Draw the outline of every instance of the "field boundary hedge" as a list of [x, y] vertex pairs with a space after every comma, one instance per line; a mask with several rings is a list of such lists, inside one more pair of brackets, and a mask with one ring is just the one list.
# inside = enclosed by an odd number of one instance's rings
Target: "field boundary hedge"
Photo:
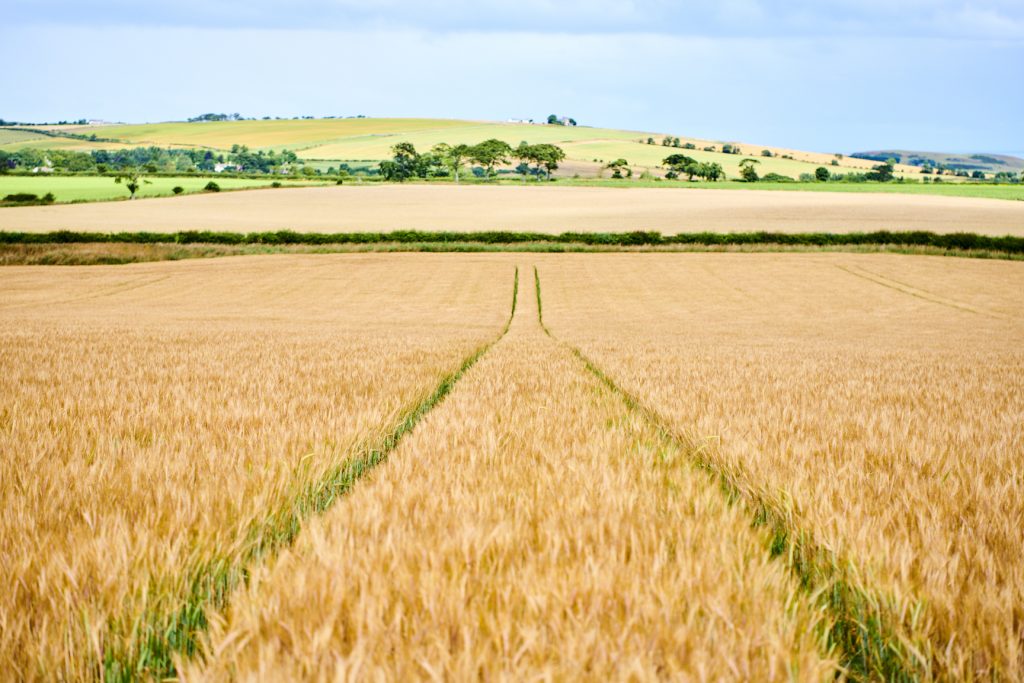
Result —
[[305, 233], [286, 230], [248, 233], [207, 231], [151, 232], [80, 232], [63, 230], [41, 233], [0, 231], [0, 244], [51, 244], [96, 243], [258, 245], [341, 245], [402, 244], [453, 245], [457, 244], [506, 245], [530, 243], [616, 247], [691, 245], [722, 246], [765, 245], [827, 247], [871, 245], [905, 247], [929, 247], [952, 250], [982, 250], [1010, 254], [1024, 254], [1024, 237], [983, 235], [969, 232], [939, 233], [924, 231], [886, 231], [841, 233], [819, 232], [790, 233], [768, 232], [737, 232], [729, 233], [699, 232], [668, 235], [653, 231], [605, 232], [566, 232], [555, 234], [508, 231], [485, 231], [469, 232], [401, 230], [389, 232]]

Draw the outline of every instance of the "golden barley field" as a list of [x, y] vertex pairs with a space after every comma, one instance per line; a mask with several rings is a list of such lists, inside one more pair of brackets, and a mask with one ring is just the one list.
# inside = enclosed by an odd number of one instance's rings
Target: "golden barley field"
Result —
[[564, 680], [582, 677], [597, 680], [705, 679], [822, 680], [836, 672], [836, 663], [818, 650], [816, 621], [825, 617], [808, 607], [781, 566], [769, 560], [762, 539], [739, 509], [729, 506], [709, 480], [692, 469], [680, 449], [665, 441], [607, 390], [567, 350], [541, 332], [532, 291], [525, 290], [509, 332], [462, 380], [456, 389], [352, 496], [309, 529], [301, 541], [234, 598], [227, 618], [215, 630], [208, 662], [185, 669], [185, 680], [416, 680]]
[[312, 483], [323, 480], [335, 466], [374, 443], [477, 348], [497, 337], [507, 317], [514, 280], [511, 265], [442, 257], [326, 259], [246, 258], [113, 268], [11, 268], [0, 271], [0, 586], [0, 661], [6, 678], [89, 679], [101, 673], [112, 656], [145, 649], [146, 615], [170, 613], [190, 593], [202, 567], [227, 567], [268, 542], [268, 534], [288, 533], [280, 525]]
[[114, 266], [5, 266], [0, 271], [0, 582], [0, 664], [12, 679], [79, 680], [178, 677], [184, 680], [873, 680], [1021, 679], [1024, 671], [1024, 272], [1019, 262], [874, 254], [388, 254], [249, 256]]
[[169, 198], [44, 206], [10, 207], [0, 210], [0, 230], [38, 232], [61, 230], [170, 232], [182, 230], [236, 231], [291, 230], [302, 232], [372, 232], [393, 230], [575, 232], [615, 232], [650, 230], [671, 234], [682, 232], [833, 232], [925, 230], [942, 233], [966, 231], [989, 235], [1024, 235], [1024, 202], [971, 197], [839, 192], [786, 192], [742, 189], [574, 187], [570, 186], [458, 186], [450, 184], [350, 185], [200, 194]]
[[900, 657], [916, 678], [1024, 678], [1024, 341], [1024, 268], [1007, 263], [877, 255], [775, 255], [749, 259], [734, 255], [637, 258], [633, 255], [599, 256], [541, 265], [545, 318], [554, 334], [572, 344], [686, 441], [701, 449], [750, 498], [761, 498], [848, 565], [839, 576], [879, 602], [871, 612], [891, 625], [898, 650], [878, 656]]

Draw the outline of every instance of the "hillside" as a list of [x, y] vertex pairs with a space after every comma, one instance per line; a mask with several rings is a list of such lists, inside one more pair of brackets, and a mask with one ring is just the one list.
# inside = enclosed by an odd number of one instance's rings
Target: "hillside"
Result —
[[873, 150], [875, 151], [858, 152], [851, 155], [856, 158], [873, 161], [883, 161], [892, 158], [903, 164], [918, 167], [926, 166], [943, 167], [953, 170], [973, 171], [978, 170], [988, 173], [1009, 172], [1018, 172], [1024, 169], [1024, 159], [1015, 156], [995, 154], [976, 153], [960, 154], [903, 150]]
[[[745, 158], [757, 158], [759, 174], [777, 173], [796, 178], [824, 165], [834, 172], [865, 171], [876, 162], [844, 156], [726, 140], [709, 140], [685, 136], [680, 132], [660, 133], [574, 126], [439, 119], [340, 118], [334, 119], [252, 120], [189, 123], [185, 122], [92, 126], [86, 125], [46, 126], [34, 130], [0, 128], [0, 150], [10, 151], [26, 147], [88, 150], [140, 146], [181, 147], [228, 151], [234, 145], [244, 145], [254, 150], [291, 150], [309, 164], [325, 167], [345, 163], [356, 165], [374, 164], [391, 156], [391, 147], [400, 142], [411, 142], [422, 152], [441, 142], [474, 144], [489, 138], [501, 139], [516, 147], [521, 142], [559, 144], [568, 156], [557, 175], [590, 177], [601, 175], [604, 164], [622, 158], [627, 160], [636, 174], [648, 170], [658, 176], [660, 161], [670, 154], [682, 152], [702, 162], [719, 162], [729, 177], [739, 176], [739, 163]], [[679, 139], [680, 146], [692, 145], [695, 149], [678, 149], [662, 144], [666, 137]], [[741, 154], [726, 154], [722, 150], [727, 144], [740, 149]], [[908, 166], [898, 168], [898, 172], [917, 173], [918, 169]]]

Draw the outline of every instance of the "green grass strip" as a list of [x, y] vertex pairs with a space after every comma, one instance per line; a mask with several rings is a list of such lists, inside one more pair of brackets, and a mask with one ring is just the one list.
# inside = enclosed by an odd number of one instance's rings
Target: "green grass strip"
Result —
[[[707, 452], [706, 445], [676, 431], [654, 410], [619, 385], [577, 348], [555, 337], [544, 324], [540, 308], [541, 294], [539, 274], [534, 266], [539, 322], [544, 332], [570, 350], [599, 381], [621, 399], [628, 408], [642, 417], [664, 438], [680, 447], [698, 470], [708, 473], [719, 485], [731, 503], [740, 502], [752, 513], [754, 526], [767, 527], [772, 538], [769, 550], [772, 556], [781, 559], [798, 580], [801, 588], [815, 601], [827, 609], [833, 621], [827, 632], [829, 645], [837, 648], [847, 675], [856, 680], [881, 680], [907, 682], [934, 679], [930, 645], [926, 643], [913, 643], [903, 634], [910, 630], [891, 615], [898, 612], [893, 599], [861, 586], [854, 578], [851, 564], [816, 541], [810, 532], [800, 529], [790, 509], [783, 503], [773, 501], [754, 489], [744, 486], [740, 477], [715, 461]], [[903, 616], [910, 621], [920, 618], [923, 607], [919, 602], [910, 615]]]
[[242, 552], [238, 555], [216, 557], [193, 569], [187, 577], [188, 595], [171, 610], [158, 604], [140, 614], [128, 616], [112, 623], [99, 674], [106, 681], [133, 681], [142, 678], [166, 678], [176, 675], [174, 655], [194, 656], [200, 653], [200, 637], [209, 627], [208, 612], [226, 607], [234, 590], [248, 579], [249, 568], [272, 557], [276, 552], [294, 541], [306, 520], [327, 510], [351, 489], [353, 485], [390, 455], [406, 435], [413, 431], [419, 421], [444, 399], [463, 375], [495, 344], [507, 333], [515, 314], [520, 273], [515, 269], [511, 312], [499, 336], [476, 350], [454, 371], [446, 375], [427, 397], [404, 413], [394, 427], [380, 440], [367, 446], [361, 454], [332, 468], [320, 479], [305, 483], [295, 496], [250, 529]]
[[304, 233], [284, 230], [247, 233], [204, 231], [160, 232], [118, 232], [114, 233], [59, 231], [40, 233], [0, 231], [0, 244], [136, 243], [141, 244], [292, 245], [364, 245], [388, 243], [395, 244], [462, 244], [507, 245], [522, 243], [630, 247], [666, 247], [676, 245], [734, 246], [751, 245], [812, 246], [819, 247], [869, 245], [914, 246], [953, 250], [980, 250], [1012, 254], [1024, 254], [1024, 237], [983, 235], [974, 233], [937, 233], [925, 231], [885, 231], [838, 233], [816, 232], [794, 233], [766, 232], [702, 232], [667, 235], [652, 231], [602, 232], [565, 232], [557, 234], [507, 231], [484, 231], [472, 232], [403, 230], [388, 232]]

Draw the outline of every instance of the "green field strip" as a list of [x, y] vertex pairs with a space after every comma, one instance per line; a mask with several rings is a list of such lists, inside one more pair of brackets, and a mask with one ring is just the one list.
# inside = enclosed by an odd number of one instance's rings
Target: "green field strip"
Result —
[[[499, 335], [474, 351], [453, 371], [445, 375], [426, 397], [403, 412], [397, 421], [384, 436], [357, 449], [358, 454], [331, 468], [319, 479], [302, 484], [295, 495], [278, 509], [250, 528], [240, 553], [206, 559], [186, 576], [180, 577], [188, 587], [187, 596], [171, 605], [155, 605], [141, 613], [127, 614], [112, 622], [103, 644], [103, 659], [98, 664], [97, 677], [109, 681], [134, 681], [142, 678], [161, 679], [176, 676], [175, 657], [201, 655], [201, 636], [209, 627], [208, 612], [221, 610], [227, 605], [234, 590], [247, 581], [252, 566], [266, 562], [296, 539], [305, 521], [328, 510], [362, 478], [384, 461], [427, 414], [441, 403], [465, 373], [507, 333], [515, 316], [519, 285], [518, 266], [515, 270], [510, 314]], [[154, 581], [149, 594], [159, 594], [160, 581]]]
[[769, 553], [784, 563], [797, 579], [801, 588], [815, 602], [826, 608], [833, 621], [827, 633], [829, 644], [837, 648], [847, 675], [854, 680], [879, 680], [908, 682], [935, 679], [931, 643], [913, 641], [908, 634], [912, 625], [922, 617], [925, 607], [920, 600], [907, 612], [900, 614], [895, 599], [859, 582], [856, 569], [849, 558], [840, 557], [815, 539], [810, 531], [799, 527], [790, 505], [744, 483], [740, 472], [734, 472], [718, 463], [709, 452], [707, 440], [680, 433], [637, 396], [624, 389], [576, 347], [554, 336], [543, 322], [540, 274], [534, 266], [539, 323], [546, 334], [569, 349], [601, 383], [622, 399], [625, 405], [644, 419], [662, 436], [683, 450], [695, 468], [709, 474], [719, 485], [729, 501], [742, 504], [751, 514], [754, 526], [767, 528], [772, 537]]

